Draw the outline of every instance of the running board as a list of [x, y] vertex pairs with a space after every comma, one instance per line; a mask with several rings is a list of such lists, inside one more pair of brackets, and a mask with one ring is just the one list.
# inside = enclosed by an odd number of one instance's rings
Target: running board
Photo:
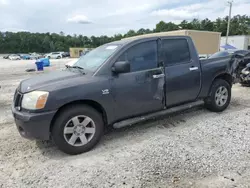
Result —
[[177, 112], [189, 109], [194, 107], [203, 105], [205, 103], [202, 101], [197, 101], [190, 103], [174, 107], [164, 110], [157, 112], [152, 113], [147, 115], [142, 116], [129, 119], [118, 122], [114, 124], [113, 125], [114, 128], [120, 128], [133, 125], [134, 124], [144, 121], [152, 119], [156, 117], [163, 116]]

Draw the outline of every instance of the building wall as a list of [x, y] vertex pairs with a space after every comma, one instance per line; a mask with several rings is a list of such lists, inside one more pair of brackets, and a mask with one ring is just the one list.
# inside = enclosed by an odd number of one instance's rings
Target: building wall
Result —
[[187, 35], [191, 37], [194, 42], [195, 45], [199, 54], [212, 54], [218, 52], [220, 49], [220, 45], [221, 33], [211, 32], [190, 31], [189, 31], [188, 30]]
[[247, 37], [247, 41], [248, 45], [247, 43], [247, 49], [250, 50], [250, 36]]
[[[244, 50], [248, 50], [246, 49], [250, 48], [250, 36], [242, 35], [240, 36], [229, 36], [228, 39], [228, 44], [233, 46], [237, 48], [237, 49]], [[221, 45], [225, 45], [226, 41], [226, 37], [221, 37]]]
[[81, 56], [81, 53], [85, 51], [87, 49], [85, 48], [71, 48], [69, 49], [70, 53], [70, 57], [73, 58], [77, 58]]
[[148, 34], [131, 37], [122, 40], [140, 38], [144, 38], [156, 36], [190, 36], [194, 42], [195, 45], [199, 54], [212, 54], [219, 51], [220, 47], [220, 41], [221, 33], [217, 32], [202, 31], [190, 30], [178, 30], [176, 31], [164, 32]]

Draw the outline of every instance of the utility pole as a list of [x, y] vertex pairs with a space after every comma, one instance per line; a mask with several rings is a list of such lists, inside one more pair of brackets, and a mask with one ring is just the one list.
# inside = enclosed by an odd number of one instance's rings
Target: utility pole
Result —
[[231, 17], [232, 5], [233, 1], [228, 1], [229, 6], [229, 10], [228, 23], [227, 27], [226, 40], [226, 44], [228, 44], [228, 39], [230, 28]]

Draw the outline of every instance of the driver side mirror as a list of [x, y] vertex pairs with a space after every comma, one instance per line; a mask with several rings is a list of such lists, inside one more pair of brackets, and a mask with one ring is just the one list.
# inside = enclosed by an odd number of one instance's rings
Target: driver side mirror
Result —
[[117, 63], [116, 61], [112, 68], [112, 72], [117, 74], [121, 73], [125, 73], [130, 72], [130, 63], [127, 61], [118, 61]]

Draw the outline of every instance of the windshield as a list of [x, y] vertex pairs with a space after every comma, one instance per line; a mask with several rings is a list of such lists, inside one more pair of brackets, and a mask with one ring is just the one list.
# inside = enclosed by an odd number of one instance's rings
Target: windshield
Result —
[[72, 66], [79, 66], [85, 69], [93, 72], [97, 70], [113, 53], [117, 50], [119, 45], [113, 45], [109, 44], [111, 45], [104, 45], [92, 50], [85, 55], [84, 55]]

